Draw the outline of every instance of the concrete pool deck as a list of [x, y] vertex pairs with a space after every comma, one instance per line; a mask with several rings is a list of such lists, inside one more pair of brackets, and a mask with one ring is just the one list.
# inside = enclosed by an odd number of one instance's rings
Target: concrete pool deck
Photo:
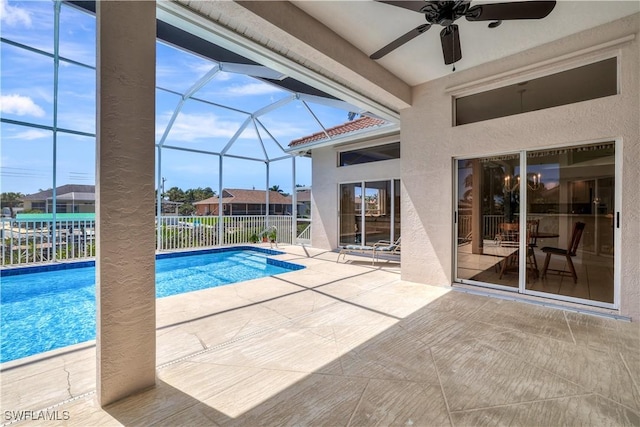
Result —
[[[398, 263], [382, 261], [372, 267], [370, 259], [347, 255], [347, 262], [336, 263], [337, 253], [286, 245], [278, 259], [305, 265], [306, 269], [271, 277], [164, 298], [157, 301], [157, 387], [101, 409], [95, 399], [95, 348], [89, 343], [3, 364], [0, 371], [2, 423], [16, 425], [126, 426], [173, 425], [247, 426], [318, 425], [328, 426], [387, 425], [441, 426], [452, 425], [640, 425], [640, 324], [613, 320], [402, 281]], [[13, 422], [26, 414], [31, 417], [48, 416], [58, 420]]]

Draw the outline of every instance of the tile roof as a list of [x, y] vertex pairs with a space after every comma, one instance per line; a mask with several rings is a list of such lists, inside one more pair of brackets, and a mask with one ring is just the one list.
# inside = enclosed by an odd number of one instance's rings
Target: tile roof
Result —
[[[334, 137], [359, 131], [369, 128], [382, 126], [386, 123], [384, 120], [377, 118], [365, 116], [359, 118], [331, 128], [327, 129], [326, 132], [330, 137]], [[325, 132], [315, 132], [317, 133], [294, 140], [289, 143], [289, 147], [294, 147], [309, 143], [327, 139]]]
[[[266, 190], [230, 189], [223, 189], [222, 196], [222, 203], [229, 203], [265, 204]], [[286, 196], [274, 191], [269, 191], [269, 204], [291, 204], [291, 196]], [[202, 205], [215, 204], [219, 203], [217, 195], [194, 203], [194, 205]]]
[[[70, 184], [66, 184], [68, 185], [63, 185], [56, 188], [57, 195], [72, 193], [91, 193], [95, 194], [95, 185], [88, 185]], [[53, 189], [49, 189], [25, 196], [22, 200], [46, 200], [52, 197], [53, 193]]]

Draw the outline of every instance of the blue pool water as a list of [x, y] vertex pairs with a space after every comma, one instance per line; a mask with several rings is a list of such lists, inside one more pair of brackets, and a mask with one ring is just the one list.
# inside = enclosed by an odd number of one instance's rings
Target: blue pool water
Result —
[[[95, 266], [20, 274], [10, 270], [3, 270], [0, 285], [0, 335], [0, 363], [94, 339], [96, 327], [95, 282]], [[253, 250], [212, 250], [189, 254], [159, 254], [156, 264], [156, 294], [157, 298], [283, 273], [302, 268], [301, 266], [267, 258], [267, 254]], [[26, 272], [34, 269], [21, 269]]]

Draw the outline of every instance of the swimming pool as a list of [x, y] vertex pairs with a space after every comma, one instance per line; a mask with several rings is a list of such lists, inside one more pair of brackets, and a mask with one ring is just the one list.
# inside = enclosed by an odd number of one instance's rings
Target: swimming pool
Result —
[[[5, 270], [1, 270], [0, 297], [0, 327], [1, 331], [0, 352], [0, 362], [5, 362], [86, 341], [95, 339], [96, 322], [95, 287], [95, 263], [89, 262]], [[282, 253], [261, 248], [242, 247], [156, 255], [156, 297], [160, 298], [182, 293], [194, 291], [287, 272], [305, 267], [299, 265], [271, 259], [266, 255]]]

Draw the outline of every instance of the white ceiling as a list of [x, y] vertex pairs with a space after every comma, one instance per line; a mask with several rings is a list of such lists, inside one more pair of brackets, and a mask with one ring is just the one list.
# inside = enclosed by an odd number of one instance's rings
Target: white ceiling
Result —
[[[488, 22], [470, 22], [463, 18], [456, 21], [459, 26], [462, 55], [462, 59], [455, 64], [456, 70], [468, 69], [480, 64], [511, 55], [620, 18], [640, 11], [640, 1], [579, 1], [559, 0], [549, 16], [540, 20], [505, 21], [494, 30], [487, 27]], [[298, 7], [334, 31], [366, 54], [371, 54], [412, 29], [426, 22], [423, 14], [369, 0], [329, 1], [305, 1], [291, 1]], [[439, 34], [442, 27], [435, 25], [427, 31], [379, 60], [381, 65], [412, 86], [452, 73], [452, 66], [444, 64]], [[499, 0], [491, 1], [472, 1], [471, 5], [504, 2]]]

